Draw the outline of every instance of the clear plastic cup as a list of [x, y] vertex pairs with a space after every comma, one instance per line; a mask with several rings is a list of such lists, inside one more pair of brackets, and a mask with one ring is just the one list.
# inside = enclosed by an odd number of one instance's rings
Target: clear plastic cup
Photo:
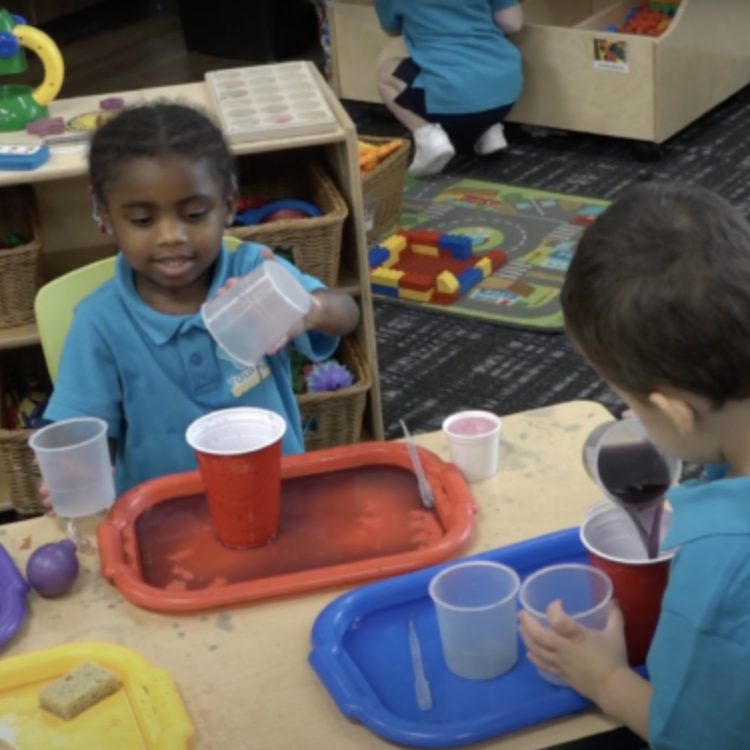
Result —
[[[678, 458], [661, 449], [652, 442], [645, 428], [635, 417], [604, 423], [590, 433], [583, 447], [583, 464], [589, 476], [609, 500], [620, 505], [657, 503], [662, 501], [664, 492], [676, 483], [681, 474], [682, 463]], [[631, 488], [640, 488], [642, 497], [629, 498]], [[649, 487], [653, 498], [649, 497]]]
[[288, 334], [291, 328], [310, 311], [310, 294], [283, 264], [275, 261], [266, 261], [241, 279], [223, 294], [206, 302], [202, 307], [202, 315], [207, 328], [213, 337], [234, 360], [247, 365], [257, 364], [268, 351]]
[[455, 674], [463, 678], [477, 680], [490, 680], [507, 672], [516, 664], [518, 657], [517, 620], [517, 597], [520, 581], [516, 572], [505, 566], [493, 562], [474, 561], [456, 565], [443, 570], [432, 579], [428, 591], [435, 605], [444, 655], [448, 668]]
[[[549, 606], [556, 601], [560, 601], [566, 614], [588, 628], [600, 631], [606, 626], [608, 605], [612, 598], [613, 584], [609, 577], [602, 571], [590, 566], [579, 564], [564, 564], [541, 569], [527, 578], [521, 587], [519, 595], [521, 606], [540, 623], [549, 628], [550, 624], [546, 614]], [[539, 674], [546, 680], [554, 684], [567, 686], [565, 681], [540, 669]]]
[[225, 546], [235, 549], [248, 549], [263, 546], [276, 538], [280, 524], [282, 440], [286, 430], [286, 422], [280, 415], [267, 410], [250, 407], [241, 407], [212, 413], [193, 422], [186, 432], [186, 440], [195, 451], [216, 535]]
[[92, 515], [108, 509], [115, 500], [115, 490], [111, 460], [107, 437], [107, 422], [96, 418], [78, 418], [54, 423], [34, 433], [30, 439], [29, 444], [36, 456], [43, 480], [49, 491], [54, 511], [59, 516], [72, 519]]
[[469, 482], [483, 481], [495, 475], [498, 469], [500, 439], [502, 420], [491, 412], [483, 411], [463, 411], [448, 417], [443, 424], [443, 430], [449, 449], [451, 460], [461, 471]]

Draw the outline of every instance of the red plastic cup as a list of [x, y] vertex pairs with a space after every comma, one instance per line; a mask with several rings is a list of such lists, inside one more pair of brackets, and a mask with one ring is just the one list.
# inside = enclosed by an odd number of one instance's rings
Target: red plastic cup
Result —
[[286, 429], [285, 419], [273, 412], [261, 409], [248, 407], [218, 411], [196, 420], [187, 430], [186, 439], [196, 453], [214, 529], [221, 543], [232, 549], [247, 549], [264, 546], [275, 538], [279, 530], [280, 508], [282, 439]]
[[[667, 585], [671, 562], [676, 550], [663, 551], [658, 558], [649, 559], [642, 540], [632, 520], [626, 511], [605, 500], [590, 508], [580, 531], [581, 540], [588, 550], [590, 564], [608, 575], [613, 584], [614, 596], [621, 608], [625, 623], [625, 634], [630, 664], [635, 667], [644, 664], [658, 623], [663, 595]], [[665, 537], [673, 519], [670, 509], [664, 509], [661, 525], [661, 541]]]

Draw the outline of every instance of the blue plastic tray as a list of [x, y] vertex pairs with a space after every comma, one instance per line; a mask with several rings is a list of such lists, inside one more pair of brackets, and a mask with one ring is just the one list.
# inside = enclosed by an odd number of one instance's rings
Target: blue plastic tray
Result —
[[24, 621], [27, 613], [27, 596], [30, 590], [29, 585], [21, 575], [5, 548], [0, 543], [0, 647], [14, 636]]
[[[555, 686], [545, 681], [525, 657], [525, 648], [520, 644], [518, 664], [507, 674], [490, 681], [469, 681], [453, 675], [445, 666], [434, 608], [427, 591], [431, 578], [449, 563], [373, 584], [350, 592], [330, 604], [317, 619], [312, 632], [313, 649], [308, 660], [342, 712], [384, 738], [403, 745], [426, 747], [452, 747], [477, 742], [586, 709], [591, 703], [569, 688]], [[578, 529], [571, 529], [478, 555], [471, 559], [493, 560], [514, 568], [523, 579], [539, 568], [563, 562], [588, 562], [586, 550], [580, 541]], [[414, 674], [408, 643], [408, 624], [410, 616], [416, 625], [433, 701], [432, 711], [422, 712], [417, 705], [414, 684]]]

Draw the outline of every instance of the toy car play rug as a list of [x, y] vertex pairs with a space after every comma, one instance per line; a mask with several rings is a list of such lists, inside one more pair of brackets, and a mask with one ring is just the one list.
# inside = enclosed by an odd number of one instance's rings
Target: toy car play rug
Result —
[[[473, 180], [459, 180], [446, 176], [431, 180], [407, 179], [400, 227], [404, 230], [431, 230], [437, 234], [469, 237], [476, 261], [470, 270], [458, 266], [445, 250], [436, 250], [427, 264], [420, 265], [421, 292], [415, 292], [412, 248], [407, 248], [401, 272], [395, 256], [382, 265], [389, 268], [389, 288], [373, 282], [375, 296], [502, 324], [534, 329], [558, 330], [563, 327], [560, 294], [566, 271], [581, 233], [608, 205], [607, 201], [559, 194]], [[501, 265], [484, 263], [482, 275], [473, 270], [489, 252], [504, 250], [505, 262]], [[425, 274], [434, 278], [434, 295], [425, 292]], [[431, 254], [421, 243], [415, 249], [426, 260]], [[446, 268], [441, 267], [440, 256], [446, 258]], [[380, 243], [388, 245], [386, 237]], [[450, 247], [450, 237], [444, 246]]]

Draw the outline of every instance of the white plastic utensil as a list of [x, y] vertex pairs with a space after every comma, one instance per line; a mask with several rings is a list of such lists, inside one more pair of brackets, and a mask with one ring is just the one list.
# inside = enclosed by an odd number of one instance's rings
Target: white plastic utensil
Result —
[[403, 430], [406, 443], [418, 481], [419, 492], [423, 503], [427, 508], [434, 508], [435, 504], [434, 494], [429, 483], [426, 478], [419, 454], [415, 443], [403, 420], [400, 420], [400, 424]]
[[410, 617], [409, 624], [409, 643], [411, 656], [415, 677], [415, 689], [418, 706], [422, 711], [430, 711], [432, 708], [432, 698], [429, 684], [425, 675], [421, 649], [417, 633], [412, 619]]

